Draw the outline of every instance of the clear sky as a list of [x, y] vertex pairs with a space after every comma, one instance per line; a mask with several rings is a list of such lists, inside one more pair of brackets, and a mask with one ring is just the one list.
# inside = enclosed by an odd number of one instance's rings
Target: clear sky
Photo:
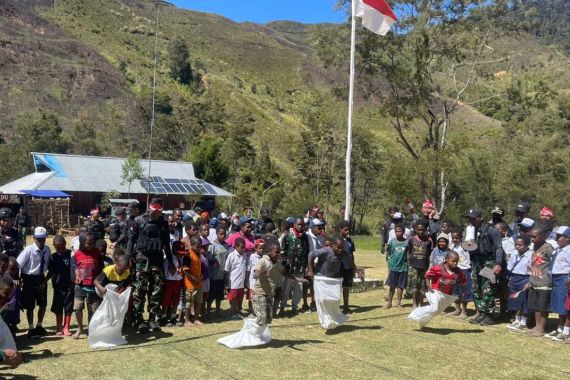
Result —
[[201, 11], [218, 14], [222, 15], [238, 22], [249, 21], [260, 23], [264, 23], [276, 20], [289, 20], [307, 23], [330, 22], [338, 23], [344, 21], [346, 16], [344, 11], [338, 11], [333, 8], [338, 0], [167, 0], [181, 8]]

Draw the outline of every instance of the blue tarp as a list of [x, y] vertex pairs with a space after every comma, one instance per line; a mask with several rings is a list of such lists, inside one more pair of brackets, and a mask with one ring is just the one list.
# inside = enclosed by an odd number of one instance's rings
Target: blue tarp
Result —
[[22, 193], [35, 197], [48, 198], [68, 198], [71, 196], [70, 195], [58, 190], [21, 190]]

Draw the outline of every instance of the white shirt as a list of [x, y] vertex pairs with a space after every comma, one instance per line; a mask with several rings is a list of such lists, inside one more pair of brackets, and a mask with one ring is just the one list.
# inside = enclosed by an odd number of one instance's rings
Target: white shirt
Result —
[[246, 266], [246, 257], [244, 255], [240, 255], [235, 249], [229, 253], [225, 263], [224, 270], [229, 273], [230, 285], [230, 289], [244, 289]]
[[209, 231], [208, 240], [211, 242], [215, 242], [213, 241], [217, 239], [217, 235], [216, 228], [210, 228]]
[[552, 274], [570, 274], [570, 245], [569, 245], [561, 249], [559, 247], [555, 249], [552, 261], [553, 262], [552, 267]]
[[79, 236], [77, 235], [78, 236], [74, 236], [71, 241], [71, 247], [72, 255], [70, 256], [73, 256], [76, 251], [79, 250], [80, 241], [79, 240]]
[[249, 277], [248, 288], [252, 289], [254, 285], [256, 280], [253, 276], [254, 272], [254, 269], [257, 263], [261, 258], [263, 256], [259, 256], [256, 252], [252, 253], [248, 261], [247, 268], [247, 272], [249, 272]]
[[[391, 229], [389, 232], [388, 237], [388, 242], [396, 238], [395, 231], [395, 229]], [[404, 239], [409, 239], [411, 235], [411, 230], [407, 228], [405, 228], [404, 235]]]
[[531, 260], [533, 251], [529, 249], [522, 256], [518, 253], [511, 255], [510, 259], [507, 264], [507, 270], [513, 274], [524, 275], [528, 275], [529, 261]]
[[308, 238], [309, 248], [309, 253], [317, 249], [323, 248], [322, 247], [324, 243], [324, 238], [322, 235], [316, 236], [314, 235], [310, 229], [309, 229], [306, 234]]
[[519, 254], [518, 253], [515, 247], [515, 243], [512, 237], [503, 237], [502, 240], [502, 246], [505, 253], [505, 257], [504, 258], [505, 262], [509, 262], [511, 256]]
[[168, 260], [164, 260], [163, 266], [164, 276], [165, 280], [174, 281], [179, 281], [183, 279], [183, 278], [179, 272], [179, 268], [181, 263], [181, 259], [177, 258], [179, 257], [174, 256], [173, 261], [174, 266], [176, 270], [175, 274], [171, 274], [169, 271], [169, 262]]
[[553, 248], [553, 249], [557, 249], [558, 247], [558, 243], [554, 240], [549, 238], [545, 240], [547, 241], [546, 242], [550, 244]]
[[[51, 258], [51, 252], [48, 246], [44, 245], [42, 253], [38, 248], [35, 243], [26, 247], [19, 255], [17, 259], [20, 268], [23, 274], [30, 275], [37, 275], [44, 274], [47, 272]], [[43, 256], [43, 273], [40, 272], [41, 267], [42, 263], [42, 254]]]
[[458, 268], [464, 270], [471, 269], [470, 254], [469, 252], [464, 250], [461, 246], [462, 245], [455, 246], [451, 245], [449, 250], [455, 252], [459, 255]]

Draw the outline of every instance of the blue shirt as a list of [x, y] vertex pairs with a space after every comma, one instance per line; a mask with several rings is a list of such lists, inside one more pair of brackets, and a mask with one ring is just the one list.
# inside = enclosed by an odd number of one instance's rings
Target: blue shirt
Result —
[[517, 252], [511, 255], [509, 260], [507, 264], [507, 269], [511, 274], [524, 275], [528, 275], [529, 263], [532, 257], [532, 250], [527, 250], [522, 256]]
[[559, 247], [555, 249], [552, 261], [552, 274], [570, 274], [570, 245], [569, 245], [561, 249]]

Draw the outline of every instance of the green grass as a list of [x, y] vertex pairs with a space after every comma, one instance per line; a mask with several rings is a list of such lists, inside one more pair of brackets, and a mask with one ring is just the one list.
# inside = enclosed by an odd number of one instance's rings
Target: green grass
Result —
[[[271, 327], [273, 341], [265, 347], [252, 349], [230, 350], [216, 343], [216, 339], [241, 329], [242, 322], [215, 321], [204, 326], [190, 329], [176, 328], [166, 329], [158, 335], [129, 337], [129, 345], [110, 351], [95, 351], [90, 349], [85, 338], [76, 341], [52, 336], [36, 342], [31, 342], [21, 335], [17, 342], [26, 362], [16, 370], [0, 369], [0, 378], [11, 378], [26, 375], [33, 379], [150, 379], [161, 378], [244, 379], [248, 378], [319, 379], [399, 379], [479, 378], [558, 379], [570, 376], [567, 347], [545, 339], [530, 338], [520, 334], [507, 332], [503, 325], [480, 327], [451, 317], [439, 316], [423, 331], [418, 330], [417, 325], [406, 319], [409, 304], [403, 312], [394, 309], [386, 310], [380, 307], [384, 302], [384, 289], [351, 295], [351, 303], [354, 311], [348, 323], [331, 334], [325, 334], [318, 323], [316, 314], [303, 314], [297, 317], [275, 320]], [[356, 260], [375, 276], [386, 276], [385, 259], [375, 251], [358, 250]], [[48, 313], [46, 327], [53, 326], [53, 316]], [[365, 240], [356, 238], [361, 247], [366, 245]]]

